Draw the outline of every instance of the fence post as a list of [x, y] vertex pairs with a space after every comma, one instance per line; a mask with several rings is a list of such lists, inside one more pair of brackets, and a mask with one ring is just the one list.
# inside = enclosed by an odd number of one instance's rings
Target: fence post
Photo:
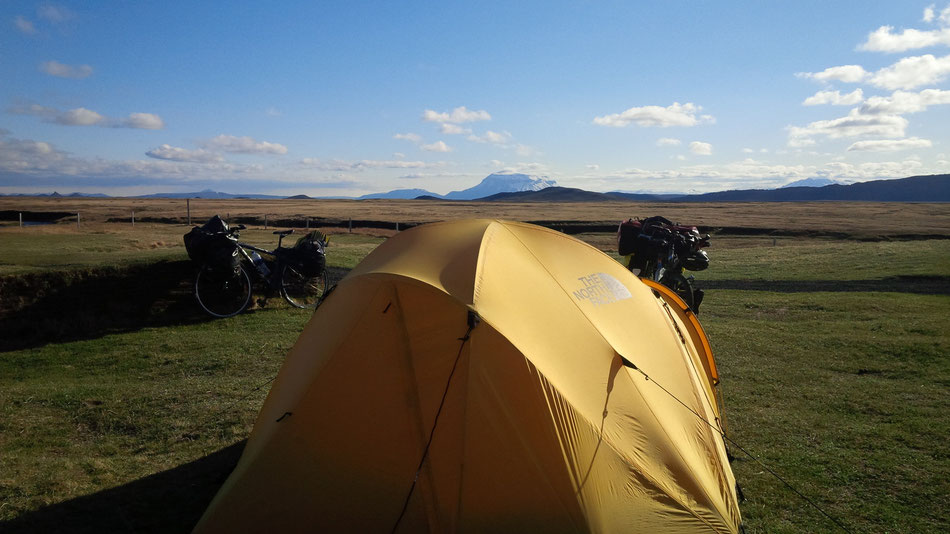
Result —
[[190, 205], [190, 199], [186, 199], [187, 220], [187, 224], [190, 226], [192, 223], [191, 224]]
[[77, 212], [77, 229], [81, 229], [81, 217], [79, 212]]
[[267, 215], [265, 212], [264, 217], [264, 229], [266, 230], [268, 225], [267, 224]]
[[23, 226], [23, 219], [22, 212], [20, 212], [19, 215], [19, 227], [22, 228]]
[[132, 228], [134, 228], [135, 220], [134, 214], [134, 210], [132, 210], [131, 213], [131, 222]]
[[399, 232], [399, 222], [396, 222], [395, 224], [395, 228], [396, 232]]
[[352, 226], [353, 226], [352, 222], [352, 218], [349, 218], [349, 223], [348, 225], [349, 233], [352, 233]]

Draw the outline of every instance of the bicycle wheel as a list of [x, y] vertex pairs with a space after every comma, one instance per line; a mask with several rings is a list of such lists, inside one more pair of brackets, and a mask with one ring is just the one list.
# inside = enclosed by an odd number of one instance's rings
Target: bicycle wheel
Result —
[[216, 317], [228, 317], [238, 314], [248, 306], [250, 300], [252, 287], [250, 277], [242, 265], [237, 270], [225, 269], [215, 269], [206, 264], [199, 269], [195, 280], [194, 291], [200, 306], [209, 314]]
[[319, 275], [311, 277], [306, 276], [291, 265], [286, 265], [283, 270], [281, 278], [281, 292], [286, 301], [293, 306], [299, 308], [314, 308], [318, 305], [328, 286], [328, 275], [326, 269]]
[[660, 282], [674, 291], [686, 304], [689, 308], [695, 312], [694, 307], [694, 291], [691, 282], [684, 275], [677, 273], [672, 273], [664, 277]]

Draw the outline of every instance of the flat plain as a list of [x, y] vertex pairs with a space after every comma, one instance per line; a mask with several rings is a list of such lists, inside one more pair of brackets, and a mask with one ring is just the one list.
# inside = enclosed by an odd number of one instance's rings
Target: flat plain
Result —
[[[337, 280], [400, 225], [466, 217], [491, 217], [540, 222], [581, 231], [576, 236], [614, 256], [614, 234], [601, 230], [627, 217], [657, 215], [713, 229], [710, 269], [694, 274], [707, 293], [700, 315], [720, 367], [729, 437], [759, 459], [754, 461], [737, 450], [733, 468], [747, 500], [740, 505], [747, 532], [834, 532], [837, 526], [768, 472], [759, 460], [852, 532], [945, 532], [950, 530], [950, 417], [950, 337], [945, 322], [950, 313], [950, 206], [944, 204], [858, 203], [640, 204], [625, 203], [530, 204], [420, 201], [193, 200], [189, 204], [195, 225], [215, 213], [252, 222], [242, 237], [257, 245], [272, 246], [277, 242], [262, 220], [320, 225], [333, 236], [327, 259]], [[65, 214], [57, 224], [19, 228], [16, 219], [0, 223], [0, 485], [0, 531], [189, 531], [237, 459], [270, 383], [309, 317], [272, 299], [265, 306], [229, 319], [211, 320], [200, 314], [189, 290], [191, 272], [181, 241], [187, 216], [185, 200], [37, 198], [0, 198], [0, 211], [81, 213], [80, 224]]]

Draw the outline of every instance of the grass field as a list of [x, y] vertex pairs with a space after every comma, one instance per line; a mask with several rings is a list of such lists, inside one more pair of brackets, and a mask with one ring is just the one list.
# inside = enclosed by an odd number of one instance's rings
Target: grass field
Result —
[[[170, 225], [125, 225], [91, 221], [85, 233], [64, 227], [0, 228], [0, 242], [7, 254], [0, 266], [0, 327], [15, 325], [25, 338], [6, 341], [0, 360], [0, 531], [189, 531], [235, 461], [275, 373], [309, 317], [274, 301], [266, 307], [225, 320], [209, 320], [198, 313], [187, 288], [189, 273], [179, 238], [186, 227]], [[863, 241], [851, 239], [720, 235], [713, 238], [710, 269], [695, 275], [707, 292], [701, 316], [719, 363], [730, 436], [855, 532], [950, 532], [950, 416], [950, 337], [945, 321], [950, 314], [950, 242], [944, 239]], [[748, 500], [741, 505], [747, 533], [833, 532], [835, 526], [751, 460], [739, 456], [732, 466]], [[382, 241], [385, 235], [335, 234], [327, 258], [339, 276]], [[140, 310], [124, 288], [157, 286], [154, 303]], [[923, 212], [949, 210], [928, 205], [924, 211], [909, 210], [900, 225], [932, 228]], [[609, 252], [614, 246], [611, 234], [584, 234], [579, 237]], [[24, 279], [47, 288], [43, 295], [10, 295]], [[267, 246], [277, 242], [269, 232], [256, 228], [244, 234], [250, 242]], [[811, 216], [815, 231], [841, 228], [836, 219]], [[71, 326], [75, 315], [97, 315], [99, 322], [81, 330]], [[15, 320], [13, 316], [44, 317], [48, 324], [34, 327]], [[97, 301], [128, 301], [114, 309]], [[918, 233], [950, 235], [950, 229]], [[742, 227], [760, 215], [746, 214]], [[13, 328], [1, 328], [0, 337], [10, 336]], [[880, 208], [851, 206], [855, 212]]]

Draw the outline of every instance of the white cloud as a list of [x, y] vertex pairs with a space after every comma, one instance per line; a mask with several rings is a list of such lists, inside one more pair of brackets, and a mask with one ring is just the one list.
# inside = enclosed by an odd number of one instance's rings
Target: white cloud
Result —
[[422, 119], [427, 122], [450, 123], [459, 124], [464, 123], [491, 120], [491, 116], [487, 111], [481, 110], [477, 111], [469, 110], [463, 105], [454, 109], [450, 112], [444, 112], [440, 113], [432, 110], [425, 110]]
[[38, 33], [32, 21], [29, 20], [21, 16], [16, 16], [14, 19], [14, 23], [17, 29], [22, 33], [30, 35]]
[[248, 136], [240, 137], [221, 134], [207, 141], [203, 144], [206, 148], [230, 153], [251, 154], [271, 154], [282, 155], [288, 152], [287, 148], [283, 145], [264, 141], [258, 141]]
[[450, 123], [441, 123], [440, 128], [440, 133], [447, 135], [458, 135], [467, 134], [471, 133], [471, 129], [464, 128], [456, 124]]
[[921, 148], [928, 148], [932, 146], [932, 142], [930, 140], [913, 137], [912, 138], [892, 140], [875, 140], [859, 141], [854, 143], [848, 147], [847, 151], [859, 151], [886, 152], [903, 150]]
[[434, 152], [450, 152], [452, 149], [442, 141], [438, 141], [431, 144], [424, 144], [420, 147], [422, 150]]
[[393, 136], [394, 139], [401, 140], [406, 140], [415, 143], [419, 143], [422, 139], [420, 135], [413, 133], [398, 133]]
[[644, 169], [628, 169], [617, 175], [607, 177], [612, 183], [611, 188], [618, 189], [617, 182], [622, 182], [625, 189], [637, 188], [656, 192], [685, 191], [703, 192], [760, 187], [776, 187], [797, 179], [820, 177], [850, 182], [887, 178], [901, 178], [914, 175], [939, 172], [939, 166], [927, 167], [912, 157], [901, 161], [879, 162], [856, 164], [841, 162], [833, 162], [817, 165], [771, 165], [750, 159], [723, 164], [711, 164], [689, 165], [666, 170]]
[[502, 145], [508, 142], [511, 138], [511, 134], [507, 132], [501, 132], [501, 133], [488, 130], [483, 136], [473, 135], [468, 136], [468, 140], [479, 143], [487, 143], [499, 145]]
[[944, 26], [950, 26], [950, 5], [946, 6], [940, 13], [938, 19], [939, 23]]
[[527, 145], [521, 144], [517, 144], [514, 148], [517, 155], [521, 157], [529, 157], [542, 154], [538, 150], [533, 147]]
[[514, 173], [544, 173], [548, 172], [548, 168], [545, 164], [538, 162], [518, 162], [498, 170], [499, 173], [509, 172]]
[[863, 99], [863, 91], [859, 88], [850, 93], [843, 95], [838, 91], [819, 91], [814, 95], [804, 100], [802, 105], [809, 106], [822, 105], [826, 104], [835, 105], [854, 105], [860, 103]]
[[646, 127], [694, 126], [701, 123], [709, 123], [714, 122], [714, 118], [708, 115], [696, 116], [702, 108], [692, 103], [681, 104], [675, 102], [667, 107], [654, 106], [634, 107], [617, 114], [612, 114], [594, 118], [593, 123], [601, 126], [624, 127], [632, 123]]
[[94, 126], [122, 128], [147, 129], [155, 130], [164, 128], [164, 123], [158, 115], [147, 113], [132, 113], [127, 118], [120, 120], [111, 119], [97, 112], [82, 107], [66, 111], [62, 111], [49, 107], [36, 104], [14, 106], [6, 110], [13, 114], [38, 116], [47, 122], [71, 126]]
[[395, 152], [394, 154], [393, 152], [393, 157], [398, 159], [402, 159], [406, 157], [404, 153], [399, 152]]
[[931, 4], [931, 5], [925, 8], [923, 13], [922, 20], [924, 22], [930, 23], [934, 20], [935, 14], [934, 9], [935, 5]]
[[40, 71], [52, 76], [65, 78], [80, 79], [85, 78], [91, 75], [93, 71], [92, 67], [88, 65], [82, 65], [74, 66], [68, 65], [52, 60], [41, 63], [39, 67]]
[[88, 126], [106, 122], [106, 118], [102, 115], [94, 111], [81, 107], [64, 112], [55, 117], [54, 121], [60, 124], [74, 126]]
[[934, 30], [905, 29], [898, 33], [893, 33], [894, 28], [890, 26], [882, 26], [870, 33], [866, 41], [858, 46], [858, 50], [894, 53], [915, 49], [944, 45], [950, 45], [950, 28], [945, 28]]
[[37, 8], [37, 13], [38, 17], [54, 24], [64, 22], [75, 17], [74, 13], [66, 7], [55, 5], [50, 3], [46, 3]]
[[816, 73], [809, 73], [805, 72], [797, 73], [796, 76], [802, 78], [808, 78], [824, 82], [837, 81], [848, 83], [857, 83], [866, 79], [871, 74], [862, 67], [858, 65], [843, 65], [828, 68], [823, 71]]
[[47, 120], [51, 120], [60, 113], [57, 109], [37, 104], [22, 105], [12, 106], [6, 110], [8, 113], [20, 115], [29, 115], [41, 117]]
[[880, 69], [869, 80], [873, 85], [891, 90], [898, 89], [911, 89], [925, 85], [931, 85], [944, 80], [950, 73], [950, 55], [937, 58], [929, 53], [925, 55], [903, 58], [891, 66]]
[[694, 141], [689, 144], [689, 149], [693, 154], [700, 155], [712, 155], [712, 145], [708, 143], [696, 141]]
[[596, 164], [588, 164], [587, 166], [586, 164], [586, 169], [591, 170], [595, 170], [595, 171], [600, 169], [600, 165]]
[[268, 107], [265, 111], [265, 114], [269, 117], [279, 117], [283, 115], [283, 114], [280, 110], [275, 107], [271, 106], [272, 107]]
[[167, 144], [162, 144], [157, 148], [147, 151], [146, 155], [152, 158], [164, 160], [175, 161], [203, 163], [223, 162], [223, 158], [218, 154], [203, 149], [191, 150], [171, 146]]
[[853, 109], [848, 116], [835, 119], [812, 122], [807, 127], [788, 127], [789, 135], [788, 145], [794, 147], [801, 147], [815, 144], [814, 137], [823, 136], [834, 139], [852, 137], [868, 137], [899, 138], [904, 137], [908, 122], [905, 118], [894, 115], [864, 115], [857, 109]]
[[[154, 191], [155, 186], [176, 186], [192, 188], [197, 184], [212, 182], [228, 182], [246, 190], [274, 187], [278, 184], [294, 184], [299, 187], [325, 188], [329, 187], [346, 188], [356, 186], [354, 182], [337, 177], [317, 177], [310, 168], [253, 164], [237, 164], [225, 162], [200, 162], [144, 157], [138, 160], [112, 161], [99, 158], [85, 158], [73, 156], [58, 149], [49, 143], [0, 137], [0, 171], [4, 176], [5, 183], [0, 188], [14, 192], [22, 192], [24, 187], [34, 191], [43, 184], [53, 187], [75, 187], [79, 190], [111, 192], [116, 187], [126, 188], [137, 187], [133, 195]], [[165, 155], [175, 155], [165, 150]], [[158, 150], [155, 155], [164, 153]]]
[[138, 129], [159, 130], [164, 128], [164, 121], [157, 115], [149, 113], [132, 113], [118, 125], [122, 127]]
[[674, 138], [659, 138], [656, 142], [656, 146], [662, 147], [665, 146], [677, 146], [681, 145], [681, 140]]
[[30, 140], [0, 138], [0, 171], [23, 173], [31, 173], [39, 171], [44, 171], [67, 162], [69, 158], [67, 154], [57, 150], [49, 143]]
[[950, 104], [950, 91], [935, 89], [927, 89], [918, 93], [901, 91], [896, 91], [889, 97], [876, 96], [867, 99], [860, 109], [861, 114], [900, 114], [921, 112], [934, 105]]
[[420, 161], [390, 160], [365, 160], [353, 161], [335, 160], [325, 161], [315, 158], [304, 158], [299, 162], [303, 167], [329, 171], [339, 171], [358, 172], [370, 169], [415, 169], [436, 168], [444, 165], [441, 163], [428, 163]]

